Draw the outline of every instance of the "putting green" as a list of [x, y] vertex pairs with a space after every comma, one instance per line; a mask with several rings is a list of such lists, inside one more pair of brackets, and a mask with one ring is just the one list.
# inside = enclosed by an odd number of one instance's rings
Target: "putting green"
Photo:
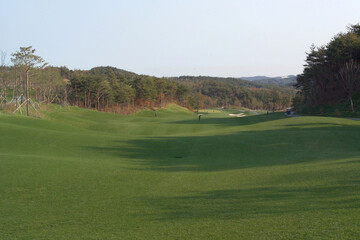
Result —
[[21, 116], [0, 115], [0, 197], [0, 239], [358, 239], [360, 232], [360, 122], [347, 119], [324, 117], [311, 117], [289, 118], [282, 113], [249, 116], [241, 118], [227, 116], [233, 111], [226, 111], [204, 114], [199, 122], [197, 115], [183, 108], [173, 105], [165, 109], [158, 110], [156, 118], [153, 111], [147, 110], [128, 116], [97, 112], [73, 107], [63, 108], [52, 106], [43, 112], [43, 119], [28, 118]]

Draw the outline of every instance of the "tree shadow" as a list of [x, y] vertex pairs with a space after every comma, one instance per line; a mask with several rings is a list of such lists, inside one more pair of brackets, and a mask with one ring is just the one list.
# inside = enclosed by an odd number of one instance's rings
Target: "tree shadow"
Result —
[[193, 192], [186, 196], [174, 197], [166, 197], [146, 198], [142, 200], [152, 204], [156, 211], [157, 215], [153, 216], [145, 216], [159, 221], [166, 220], [177, 220], [182, 218], [191, 219], [195, 218], [220, 219], [247, 219], [262, 216], [278, 216], [284, 214], [295, 214], [323, 210], [350, 209], [355, 209], [360, 208], [359, 186], [354, 187], [351, 183], [345, 183], [341, 185], [333, 186], [292, 187], [276, 187], [220, 190], [201, 192]]
[[[131, 140], [124, 142], [115, 142], [115, 147], [104, 147], [88, 146], [84, 148], [103, 154], [111, 155], [112, 157], [129, 159], [130, 163], [137, 169], [164, 171], [217, 171], [258, 167], [294, 164], [315, 161], [339, 159], [360, 156], [360, 149], [357, 144], [360, 140], [359, 126], [340, 125], [326, 126], [316, 124], [303, 128], [299, 123], [298, 128], [294, 126], [282, 129], [261, 131], [243, 131], [227, 135], [179, 137], [161, 137]], [[348, 139], [342, 142], [341, 139]]]
[[[360, 149], [358, 145], [360, 138], [359, 132], [360, 126], [346, 125], [327, 123], [316, 123], [314, 124], [292, 124], [281, 129], [257, 131], [243, 131], [227, 135], [179, 137], [161, 137], [131, 140], [124, 142], [115, 142], [115, 147], [97, 147], [87, 146], [86, 149], [117, 158], [127, 159], [134, 169], [148, 171], [183, 172], [210, 172], [272, 166], [280, 166], [311, 162], [323, 162], [330, 167], [332, 172], [328, 169], [314, 172], [310, 171], [285, 174], [273, 177], [267, 182], [267, 187], [254, 187], [234, 189], [221, 189], [206, 191], [188, 192], [179, 196], [162, 196], [137, 198], [139, 201], [154, 208], [151, 214], [137, 214], [149, 220], [165, 221], [183, 219], [250, 219], [262, 216], [279, 216], [285, 214], [301, 214], [328, 211], [360, 208], [360, 190], [359, 179], [354, 172], [359, 168], [337, 170], [335, 163], [348, 161], [356, 164], [360, 154]], [[315, 179], [319, 184], [308, 184], [307, 179]]]
[[317, 127], [321, 127], [325, 126], [328, 127], [332, 127], [336, 126], [340, 127], [344, 126], [343, 124], [333, 123], [301, 123], [297, 124], [286, 124], [281, 126], [288, 127], [310, 127], [312, 128]]

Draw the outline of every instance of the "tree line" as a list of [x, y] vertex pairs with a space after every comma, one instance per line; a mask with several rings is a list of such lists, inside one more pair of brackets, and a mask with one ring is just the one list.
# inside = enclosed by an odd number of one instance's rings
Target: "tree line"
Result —
[[[216, 106], [221, 107], [244, 107], [252, 109], [281, 110], [287, 107], [291, 106], [293, 97], [294, 97], [295, 93], [294, 89], [274, 85], [254, 83], [254, 82], [233, 78], [219, 78], [200, 76], [201, 77], [183, 76], [178, 78], [172, 78], [176, 81], [184, 83], [192, 89], [192, 92], [196, 93], [196, 98], [192, 100], [195, 101], [193, 105], [199, 108], [208, 108]], [[198, 104], [196, 101], [197, 99], [202, 99]]]
[[164, 106], [169, 103], [176, 103], [190, 109], [196, 109], [216, 107], [245, 107], [255, 109], [280, 110], [290, 105], [294, 94], [293, 89], [258, 84], [253, 82], [232, 78], [191, 77], [161, 78], [145, 75], [140, 75], [112, 67], [96, 67], [89, 70], [71, 70], [65, 67], [59, 67], [49, 66], [41, 57], [36, 55], [36, 51], [31, 47], [21, 47], [19, 51], [11, 54], [11, 64], [6, 64], [6, 54], [1, 51], [0, 82], [0, 102], [3, 107], [18, 109], [25, 105], [28, 115], [30, 108], [43, 103], [54, 103], [64, 105], [71, 105], [101, 111], [117, 113], [130, 113], [142, 108], [156, 109]]
[[295, 86], [299, 91], [297, 95], [294, 99], [294, 105], [315, 106], [345, 104], [353, 112], [360, 107], [354, 104], [359, 101], [360, 93], [360, 24], [348, 26], [347, 32], [338, 34], [332, 38], [330, 42], [324, 46], [318, 47], [312, 45], [310, 50], [307, 54], [306, 61], [304, 68], [303, 73], [297, 76], [297, 82]]

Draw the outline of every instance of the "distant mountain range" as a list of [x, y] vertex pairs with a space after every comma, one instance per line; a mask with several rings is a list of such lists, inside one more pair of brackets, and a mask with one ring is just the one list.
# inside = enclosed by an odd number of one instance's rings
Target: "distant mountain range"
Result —
[[256, 83], [265, 84], [274, 84], [284, 86], [291, 86], [295, 84], [296, 82], [296, 76], [294, 75], [290, 75], [286, 76], [272, 77], [262, 76], [244, 77], [239, 78], [241, 79], [251, 81]]

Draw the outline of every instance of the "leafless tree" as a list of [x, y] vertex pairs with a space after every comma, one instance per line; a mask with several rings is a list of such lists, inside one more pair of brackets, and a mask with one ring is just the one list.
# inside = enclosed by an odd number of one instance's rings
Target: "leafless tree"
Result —
[[1, 50], [0, 53], [0, 77], [2, 89], [3, 89], [1, 98], [1, 102], [7, 103], [7, 91], [9, 75], [9, 70], [6, 66], [6, 62], [7, 54], [5, 51]]
[[356, 62], [354, 60], [350, 60], [350, 61], [344, 64], [344, 65], [339, 72], [338, 76], [337, 76], [341, 83], [349, 99], [351, 105], [351, 109], [354, 113], [353, 95], [356, 88], [359, 83], [360, 79], [360, 65]]

